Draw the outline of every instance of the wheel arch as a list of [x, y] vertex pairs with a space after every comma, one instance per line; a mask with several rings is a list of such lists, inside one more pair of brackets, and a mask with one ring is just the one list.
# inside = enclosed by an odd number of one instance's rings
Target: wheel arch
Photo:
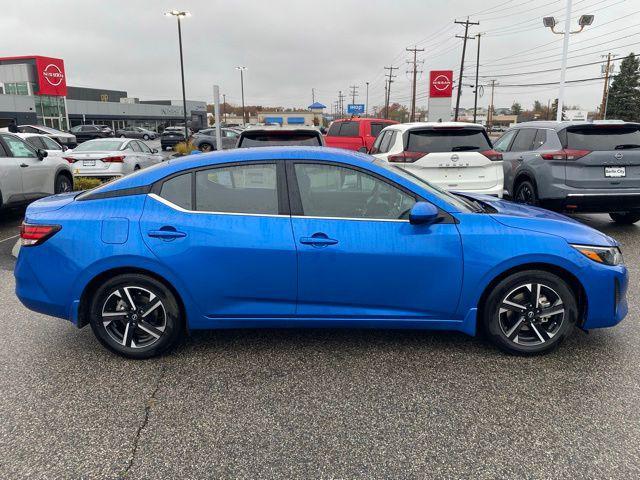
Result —
[[95, 276], [87, 283], [82, 292], [78, 309], [78, 318], [77, 327], [81, 328], [89, 323], [90, 300], [92, 295], [103, 282], [117, 275], [128, 274], [139, 274], [148, 276], [158, 281], [170, 290], [176, 299], [180, 312], [183, 316], [185, 330], [188, 330], [188, 322], [187, 311], [182, 297], [176, 288], [166, 279], [161, 275], [157, 273], [143, 268], [135, 267], [116, 267], [101, 272]]
[[520, 183], [527, 180], [531, 182], [536, 190], [538, 189], [534, 174], [527, 170], [517, 172], [514, 178], [512, 187], [511, 196], [515, 198], [515, 194], [516, 188]]
[[570, 271], [560, 266], [548, 263], [540, 262], [535, 262], [518, 265], [505, 270], [494, 277], [484, 289], [477, 304], [478, 308], [477, 322], [483, 322], [484, 316], [484, 309], [487, 298], [491, 292], [499, 282], [511, 275], [522, 271], [531, 270], [542, 270], [556, 275], [566, 282], [574, 293], [578, 307], [578, 325], [582, 325], [585, 321], [588, 306], [586, 292], [580, 280]]

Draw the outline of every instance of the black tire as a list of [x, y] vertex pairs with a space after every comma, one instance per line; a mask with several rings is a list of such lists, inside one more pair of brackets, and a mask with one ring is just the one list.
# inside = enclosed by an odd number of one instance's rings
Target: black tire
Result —
[[120, 138], [126, 138], [126, 137], [123, 133], [122, 135], [121, 133]]
[[536, 187], [530, 180], [521, 180], [516, 186], [514, 190], [513, 200], [518, 203], [521, 203], [535, 206], [539, 205], [539, 200]]
[[137, 171], [141, 169], [141, 167], [139, 165], [135, 165], [134, 167], [134, 171]]
[[610, 218], [617, 224], [628, 225], [634, 224], [640, 220], [640, 213], [633, 213], [629, 212], [623, 213], [618, 212], [609, 213]]
[[56, 176], [54, 187], [54, 193], [57, 194], [62, 193], [69, 192], [73, 191], [73, 180], [67, 175], [61, 173]]
[[184, 321], [175, 297], [165, 285], [153, 278], [140, 274], [124, 274], [116, 276], [102, 284], [94, 293], [91, 299], [89, 323], [97, 339], [108, 349], [124, 357], [136, 359], [146, 359], [160, 355], [175, 346], [182, 337]]
[[148, 134], [144, 134], [143, 136], [143, 140], [147, 141], [149, 140], [149, 136]]
[[207, 153], [205, 152], [210, 152], [216, 149], [214, 147], [212, 144], [205, 142], [204, 142], [200, 144], [199, 149], [201, 151]]
[[[491, 291], [482, 308], [482, 325], [489, 339], [501, 349], [512, 354], [531, 355], [549, 352], [558, 346], [572, 331], [577, 320], [578, 308], [575, 294], [567, 283], [555, 274], [539, 270], [529, 270], [515, 273], [500, 281]], [[546, 317], [539, 313], [550, 313]], [[538, 285], [542, 286], [538, 294]], [[536, 298], [540, 301], [536, 307]]]

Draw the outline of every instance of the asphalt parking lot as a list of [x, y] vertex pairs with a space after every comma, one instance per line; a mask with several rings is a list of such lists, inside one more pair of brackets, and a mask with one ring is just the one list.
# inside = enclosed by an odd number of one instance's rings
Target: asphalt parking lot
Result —
[[223, 331], [193, 334], [171, 355], [153, 361], [128, 361], [110, 354], [98, 344], [89, 328], [78, 330], [66, 322], [29, 312], [15, 299], [11, 252], [21, 217], [20, 211], [0, 213], [0, 331], [0, 478], [544, 478], [640, 478], [640, 353], [639, 304], [640, 226], [617, 227], [604, 215], [585, 216], [580, 219], [620, 240], [631, 275], [628, 318], [616, 328], [586, 333], [578, 332], [555, 353], [535, 358], [507, 357], [482, 340], [458, 334], [408, 331], [316, 330]]

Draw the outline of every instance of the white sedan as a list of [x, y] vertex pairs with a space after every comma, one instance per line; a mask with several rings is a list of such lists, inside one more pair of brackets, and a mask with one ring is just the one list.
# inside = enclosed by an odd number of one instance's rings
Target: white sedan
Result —
[[66, 153], [64, 157], [71, 165], [75, 176], [82, 177], [93, 177], [105, 179], [119, 178], [139, 170], [161, 162], [163, 159], [156, 149], [151, 149], [144, 142], [134, 139], [104, 138], [86, 141], [73, 150]]
[[378, 135], [370, 152], [375, 157], [390, 162], [427, 181], [446, 190], [492, 195], [502, 198], [504, 178], [502, 156], [499, 152], [494, 151], [486, 131], [481, 125], [461, 122], [417, 122], [387, 126]]

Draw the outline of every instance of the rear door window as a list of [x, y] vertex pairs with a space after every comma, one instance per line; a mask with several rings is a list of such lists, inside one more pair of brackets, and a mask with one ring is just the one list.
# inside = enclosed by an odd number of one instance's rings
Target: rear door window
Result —
[[392, 130], [390, 130], [385, 132], [385, 136], [382, 141], [380, 145], [380, 153], [387, 153], [389, 150], [395, 139], [396, 132]]
[[427, 129], [410, 131], [408, 136], [407, 147], [407, 151], [431, 153], [459, 151], [482, 151], [491, 149], [487, 136], [484, 131], [479, 129]]
[[355, 137], [359, 136], [359, 122], [351, 121], [341, 122], [341, 127], [339, 136], [348, 137]]
[[533, 149], [536, 150], [546, 143], [547, 135], [547, 131], [543, 129], [538, 129], [536, 135], [534, 139]]
[[501, 152], [506, 152], [508, 149], [511, 142], [513, 138], [517, 132], [517, 130], [512, 130], [507, 132], [498, 139], [494, 144], [494, 150]]
[[371, 136], [377, 136], [380, 132], [387, 124], [380, 122], [373, 123], [372, 121], [370, 129], [371, 129]]
[[160, 196], [170, 202], [178, 206], [188, 210], [192, 210], [192, 174], [188, 173], [174, 177], [168, 180], [163, 183], [160, 193]]
[[259, 164], [214, 168], [196, 172], [196, 210], [200, 211], [213, 212], [259, 214], [278, 214], [278, 206], [276, 165], [271, 162], [266, 164]]
[[594, 151], [604, 151], [640, 148], [640, 126], [630, 125], [608, 126], [596, 126], [574, 127], [567, 128], [565, 132], [566, 138], [564, 142], [566, 148]]
[[44, 143], [47, 150], [62, 150], [62, 147], [56, 142], [50, 138], [46, 137], [39, 137], [42, 142]]
[[531, 128], [518, 129], [519, 130], [510, 150], [515, 152], [524, 151], [528, 151], [533, 150], [534, 139], [535, 139], [538, 130]]

